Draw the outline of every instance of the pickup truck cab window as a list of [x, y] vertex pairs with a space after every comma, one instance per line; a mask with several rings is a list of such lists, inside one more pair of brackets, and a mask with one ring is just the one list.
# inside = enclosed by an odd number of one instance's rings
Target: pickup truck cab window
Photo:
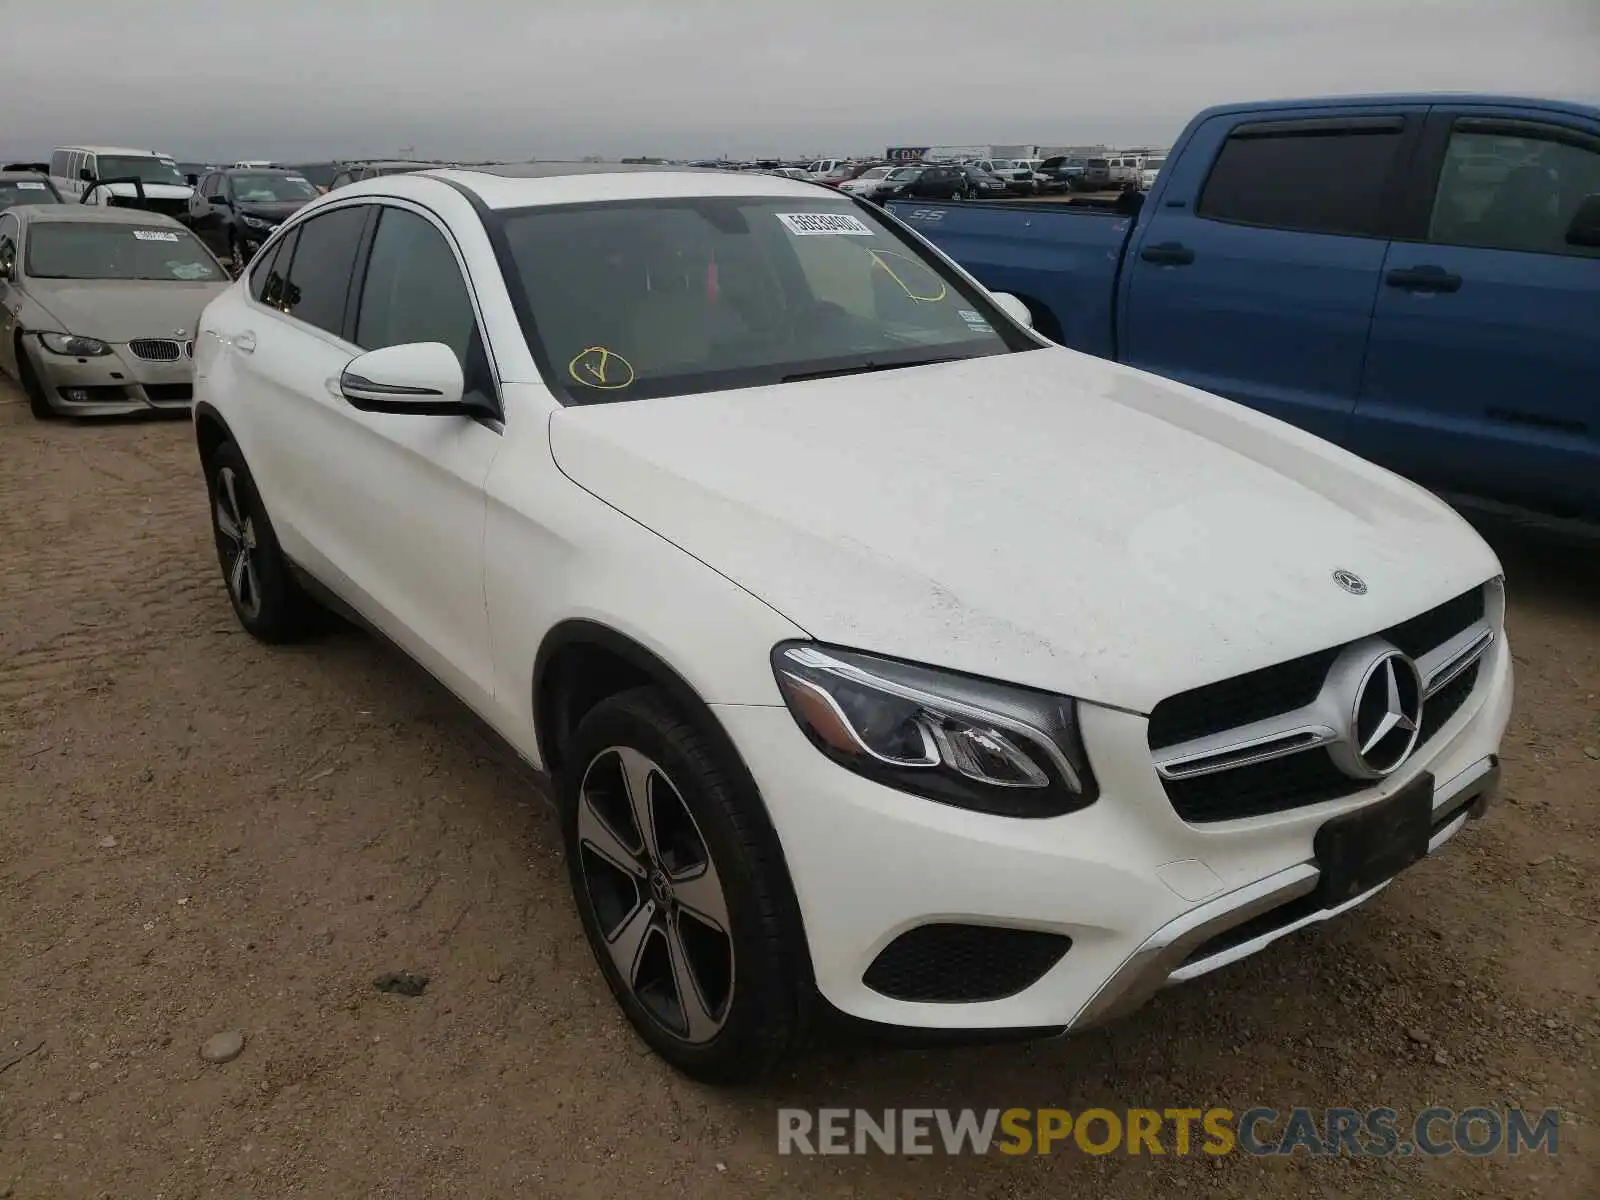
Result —
[[1380, 236], [1385, 217], [1382, 201], [1402, 141], [1403, 123], [1399, 120], [1344, 126], [1309, 121], [1299, 130], [1294, 122], [1275, 123], [1259, 132], [1243, 126], [1228, 138], [1206, 182], [1197, 212], [1211, 219], [1279, 229], [1361, 236]]
[[1532, 125], [1498, 129], [1465, 120], [1452, 130], [1437, 190], [1427, 240], [1439, 244], [1600, 258], [1600, 248], [1571, 245], [1567, 239], [1568, 228], [1586, 197], [1600, 194], [1600, 138], [1587, 139], [1549, 126], [1543, 131]]

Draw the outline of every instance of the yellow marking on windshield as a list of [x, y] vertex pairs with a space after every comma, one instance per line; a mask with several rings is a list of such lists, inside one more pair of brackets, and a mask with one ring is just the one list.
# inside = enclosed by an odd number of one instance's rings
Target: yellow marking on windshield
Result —
[[[908, 254], [863, 247], [873, 259], [876, 266], [882, 268], [910, 299], [915, 302], [934, 303], [944, 300], [949, 294], [946, 285], [923, 263]], [[931, 276], [938, 288], [937, 294], [929, 295], [916, 292], [886, 260], [891, 257], [901, 259]]]
[[603, 346], [593, 346], [583, 349], [569, 361], [569, 374], [574, 381], [584, 386], [604, 390], [613, 390], [629, 387], [635, 380], [634, 368], [625, 358]]

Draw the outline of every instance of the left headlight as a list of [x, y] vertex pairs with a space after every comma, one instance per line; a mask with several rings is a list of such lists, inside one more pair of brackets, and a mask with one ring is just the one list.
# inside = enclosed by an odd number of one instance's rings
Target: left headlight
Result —
[[106, 355], [111, 352], [108, 344], [97, 339], [72, 335], [52, 333], [41, 333], [40, 339], [45, 348], [58, 355], [85, 357]]
[[1075, 702], [1070, 698], [804, 641], [775, 646], [771, 658], [779, 687], [794, 718], [814, 745], [837, 764], [885, 785], [935, 801], [993, 815], [1029, 818], [1058, 816], [1092, 804], [1097, 794], [1078, 732]]

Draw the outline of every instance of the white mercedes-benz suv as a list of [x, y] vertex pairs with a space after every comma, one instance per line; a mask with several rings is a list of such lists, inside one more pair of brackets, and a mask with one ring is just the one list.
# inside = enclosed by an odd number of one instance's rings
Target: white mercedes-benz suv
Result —
[[849, 197], [770, 176], [573, 164], [387, 176], [335, 191], [291, 217], [201, 321], [194, 415], [222, 570], [238, 620], [264, 642], [294, 637], [322, 605], [359, 618], [416, 658], [554, 783], [577, 908], [607, 982], [641, 1036], [680, 1069], [708, 1080], [759, 1076], [797, 1047], [815, 1017], [975, 1035], [1080, 1029], [1362, 902], [1454, 835], [1492, 796], [1512, 689], [1500, 563], [1462, 519], [1422, 489], [1275, 420], [1184, 386], [1058, 347], [1032, 333], [1016, 299], [990, 293], [895, 219]]

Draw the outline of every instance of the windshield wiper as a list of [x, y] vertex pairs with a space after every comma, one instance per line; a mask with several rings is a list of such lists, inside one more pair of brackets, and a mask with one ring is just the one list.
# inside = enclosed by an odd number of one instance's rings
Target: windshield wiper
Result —
[[780, 382], [785, 383], [923, 366], [958, 361], [977, 356], [967, 355], [948, 355], [906, 361], [878, 362], [870, 359], [850, 366], [790, 374], [781, 377]]

